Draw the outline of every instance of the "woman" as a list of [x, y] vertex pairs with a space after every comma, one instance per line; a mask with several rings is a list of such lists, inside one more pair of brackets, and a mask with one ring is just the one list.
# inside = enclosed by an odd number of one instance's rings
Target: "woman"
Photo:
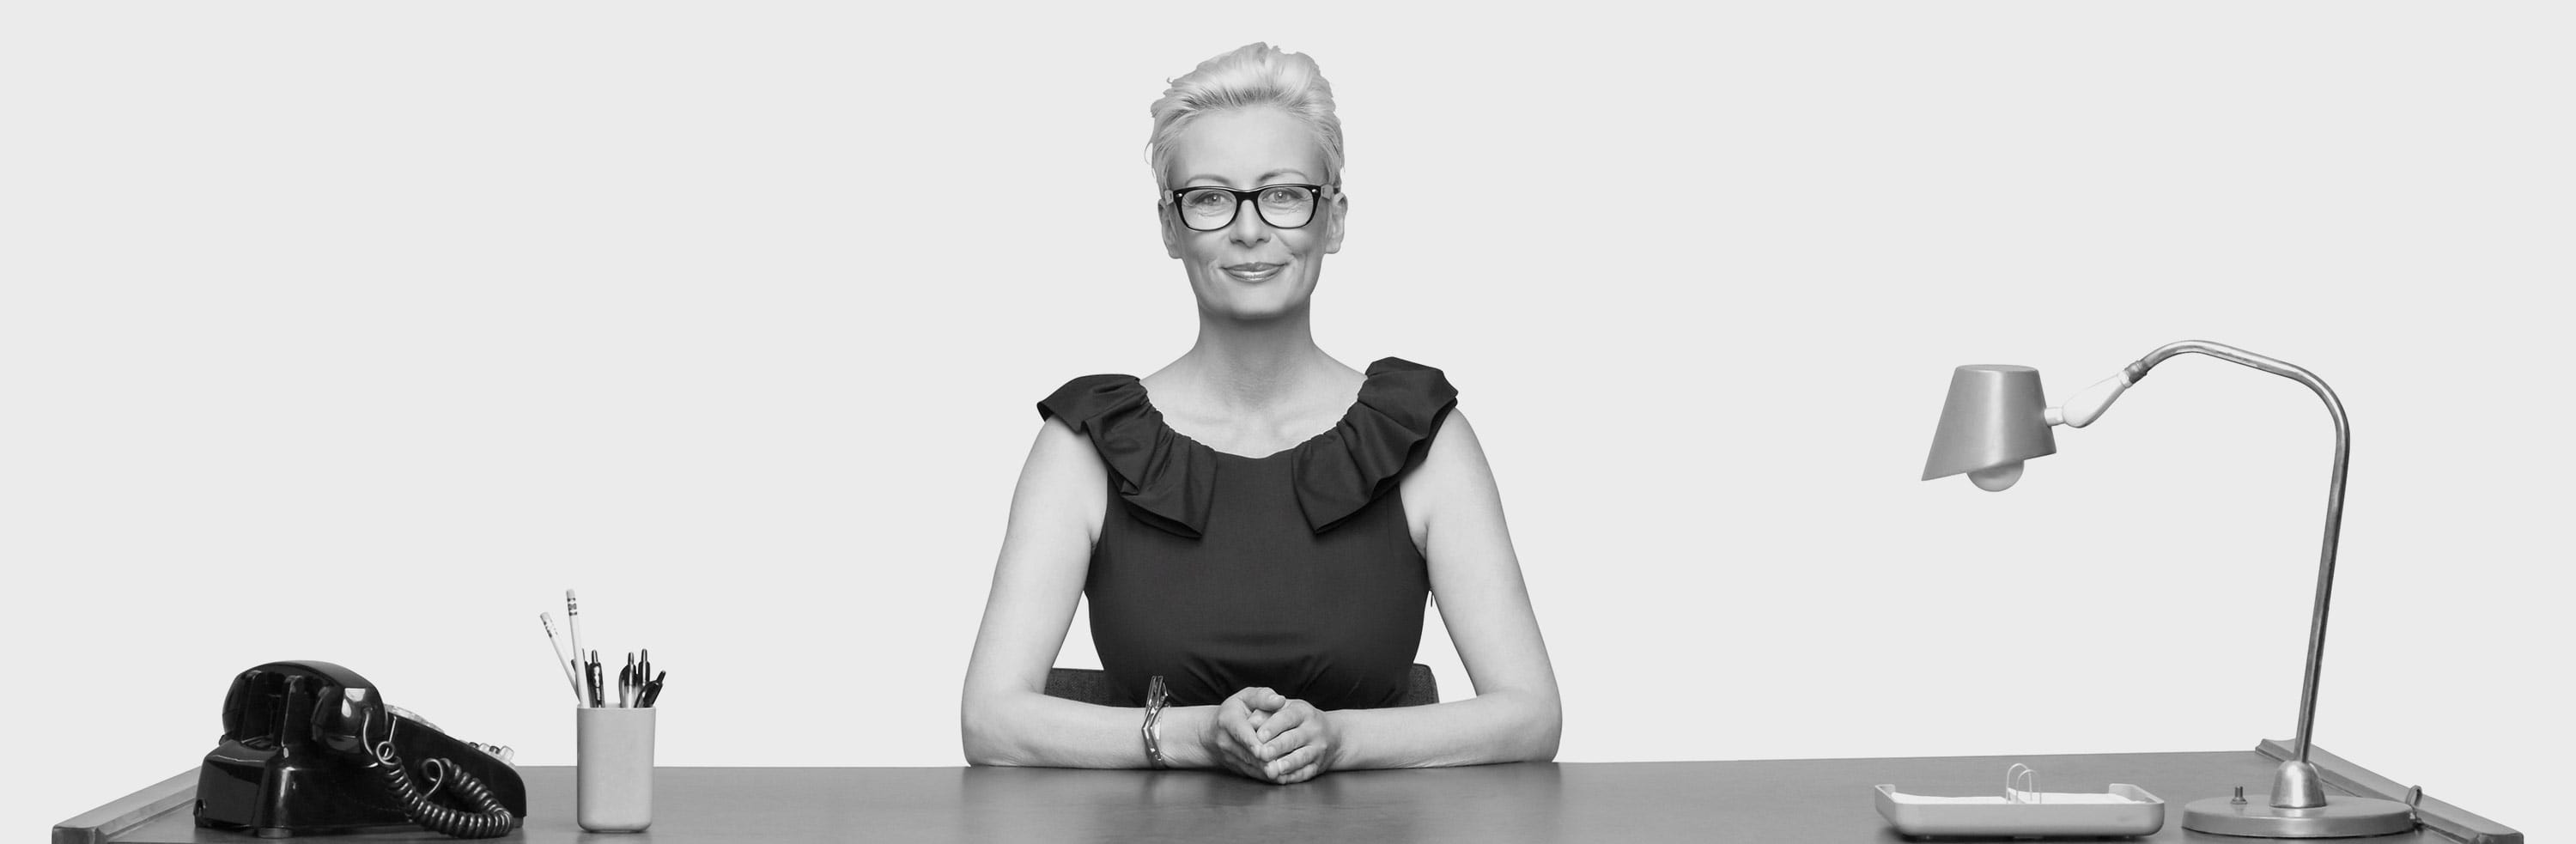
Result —
[[[1284, 785], [1339, 769], [1458, 765], [1554, 758], [1560, 731], [1559, 695], [1504, 523], [1495, 483], [1475, 437], [1440, 371], [1388, 357], [1360, 373], [1326, 355], [1313, 341], [1309, 315], [1323, 257], [1339, 250], [1348, 202], [1338, 186], [1343, 145], [1328, 86], [1310, 58], [1256, 43], [1206, 61], [1155, 102], [1151, 148], [1165, 248], [1183, 264], [1199, 310], [1198, 338], [1188, 353], [1143, 379], [1118, 375], [1079, 377], [1040, 404], [1044, 423], [1018, 482], [1004, 543], [964, 687], [962, 724], [966, 755], [972, 764], [1116, 768], [1202, 766]], [[1463, 701], [1394, 709], [1417, 647], [1427, 597], [1434, 595], [1479, 695]], [[1079, 599], [1087, 593], [1102, 666], [1137, 707], [1099, 706], [1044, 696], [1044, 682]]]

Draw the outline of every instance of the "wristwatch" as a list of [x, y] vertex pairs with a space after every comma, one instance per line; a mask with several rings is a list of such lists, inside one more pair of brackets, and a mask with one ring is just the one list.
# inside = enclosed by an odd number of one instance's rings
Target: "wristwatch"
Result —
[[1167, 703], [1167, 691], [1162, 675], [1155, 675], [1150, 679], [1146, 702], [1146, 715], [1140, 730], [1146, 756], [1153, 769], [1165, 769], [1169, 767], [1165, 757], [1159, 746], [1160, 731], [1159, 719]]

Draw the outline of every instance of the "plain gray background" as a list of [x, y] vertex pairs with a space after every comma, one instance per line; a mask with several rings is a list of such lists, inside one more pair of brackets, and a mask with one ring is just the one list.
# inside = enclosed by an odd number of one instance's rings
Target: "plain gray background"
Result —
[[[2036, 365], [2059, 398], [2172, 339], [2216, 339], [2309, 367], [2342, 392], [2357, 433], [2343, 566], [2318, 733], [2324, 747], [2548, 840], [2541, 762], [2569, 750], [2565, 722], [2563, 297], [2571, 262], [2568, 12], [2548, 4], [1778, 4], [1678, 10], [1591, 2], [1578, 13], [1314, 3], [1125, 10], [826, 4], [13, 4], [0, 30], [0, 531], [15, 743], [2, 794], [47, 824], [197, 763], [232, 674], [275, 658], [338, 660], [462, 737], [516, 745], [525, 763], [568, 764], [573, 720], [533, 616], [580, 588], [592, 646], [651, 649], [671, 674], [658, 757], [667, 765], [956, 765], [955, 697], [1037, 399], [1075, 374], [1151, 371], [1189, 343], [1189, 294], [1156, 238], [1144, 151], [1149, 101], [1201, 58], [1258, 39], [1314, 54], [1337, 85], [1349, 139], [1350, 233], [1317, 298], [1319, 340], [1353, 366], [1392, 354], [1448, 369], [1489, 448], [1566, 697], [1566, 761], [2239, 749], [2291, 733], [2331, 436], [2318, 402], [2292, 383], [2202, 357], [2173, 361], [2003, 495], [1916, 479], [1952, 365]], [[1470, 690], [1436, 625], [1423, 648], [1453, 697]], [[1078, 622], [1062, 662], [1093, 662]]]

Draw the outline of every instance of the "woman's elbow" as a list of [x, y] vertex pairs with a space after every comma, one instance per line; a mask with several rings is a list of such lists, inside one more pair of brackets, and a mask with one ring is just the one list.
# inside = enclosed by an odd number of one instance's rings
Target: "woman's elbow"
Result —
[[964, 754], [968, 765], [972, 767], [1021, 767], [1030, 765], [1028, 760], [1006, 748], [1001, 742], [969, 734], [964, 740]]
[[999, 725], [1001, 720], [995, 712], [996, 707], [990, 702], [970, 697], [963, 704], [961, 716], [961, 745], [967, 764], [979, 767], [1021, 765], [1015, 754], [1009, 753]]
[[1526, 753], [1521, 761], [1538, 762], [1554, 762], [1560, 747], [1561, 731], [1556, 724], [1552, 723], [1532, 737]]
[[1555, 695], [1549, 694], [1537, 701], [1525, 732], [1521, 758], [1517, 761], [1552, 762], [1560, 749], [1562, 731], [1562, 718], [1561, 705]]
[[963, 741], [963, 749], [966, 762], [970, 767], [986, 767], [1011, 766], [1012, 762], [994, 743], [979, 736], [971, 729], [966, 732]]

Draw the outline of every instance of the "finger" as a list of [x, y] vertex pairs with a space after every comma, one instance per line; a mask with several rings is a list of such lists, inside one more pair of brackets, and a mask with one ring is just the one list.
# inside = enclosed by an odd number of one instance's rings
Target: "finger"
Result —
[[1229, 699], [1220, 702], [1207, 723], [1204, 732], [1206, 741], [1212, 746], [1221, 750], [1239, 743], [1235, 732], [1231, 726], [1234, 720], [1241, 717], [1242, 710], [1239, 702]]
[[1293, 784], [1306, 781], [1315, 778], [1326, 771], [1319, 763], [1301, 768], [1282, 776], [1271, 778], [1272, 783], [1283, 785]]
[[1244, 744], [1231, 732], [1219, 731], [1211, 741], [1214, 767], [1230, 770], [1249, 776], [1260, 776], [1260, 768], [1265, 763], [1253, 746]]
[[1313, 779], [1331, 770], [1319, 762], [1279, 774], [1265, 777], [1266, 781], [1278, 785], [1289, 785]]
[[1267, 751], [1264, 758], [1276, 760], [1285, 757], [1292, 751], [1319, 743], [1321, 732], [1316, 725], [1309, 723], [1277, 734], [1266, 740], [1258, 747]]
[[1271, 779], [1266, 767], [1268, 761], [1256, 746], [1241, 744], [1230, 737], [1220, 743], [1219, 754], [1220, 766], [1246, 777], [1265, 780]]
[[1219, 753], [1216, 760], [1215, 769], [1243, 776], [1265, 779], [1269, 779], [1256, 761], [1247, 761], [1232, 753]]
[[1224, 703], [1241, 706], [1247, 713], [1263, 713], [1277, 710], [1286, 699], [1271, 689], [1260, 687], [1247, 687], [1230, 696]]
[[1321, 758], [1322, 748], [1316, 745], [1310, 744], [1298, 748], [1268, 762], [1263, 768], [1265, 777], [1276, 778], [1313, 765]]
[[1229, 700], [1240, 700], [1249, 708], [1257, 710], [1275, 710], [1288, 699], [1268, 687], [1246, 687], [1235, 693]]
[[1254, 729], [1248, 722], [1238, 720], [1229, 726], [1229, 739], [1238, 746], [1243, 754], [1248, 758], [1258, 759], [1262, 758], [1259, 749], [1262, 743], [1255, 734]]
[[1310, 706], [1298, 702], [1270, 715], [1256, 724], [1256, 734], [1262, 743], [1270, 743], [1279, 735], [1312, 721], [1315, 710]]
[[1231, 698], [1221, 707], [1216, 720], [1221, 734], [1233, 744], [1238, 745], [1248, 758], [1258, 758], [1253, 751], [1261, 743], [1255, 733], [1255, 727], [1252, 718], [1255, 713], [1246, 707], [1241, 700], [1242, 695], [1238, 694], [1235, 698]]

